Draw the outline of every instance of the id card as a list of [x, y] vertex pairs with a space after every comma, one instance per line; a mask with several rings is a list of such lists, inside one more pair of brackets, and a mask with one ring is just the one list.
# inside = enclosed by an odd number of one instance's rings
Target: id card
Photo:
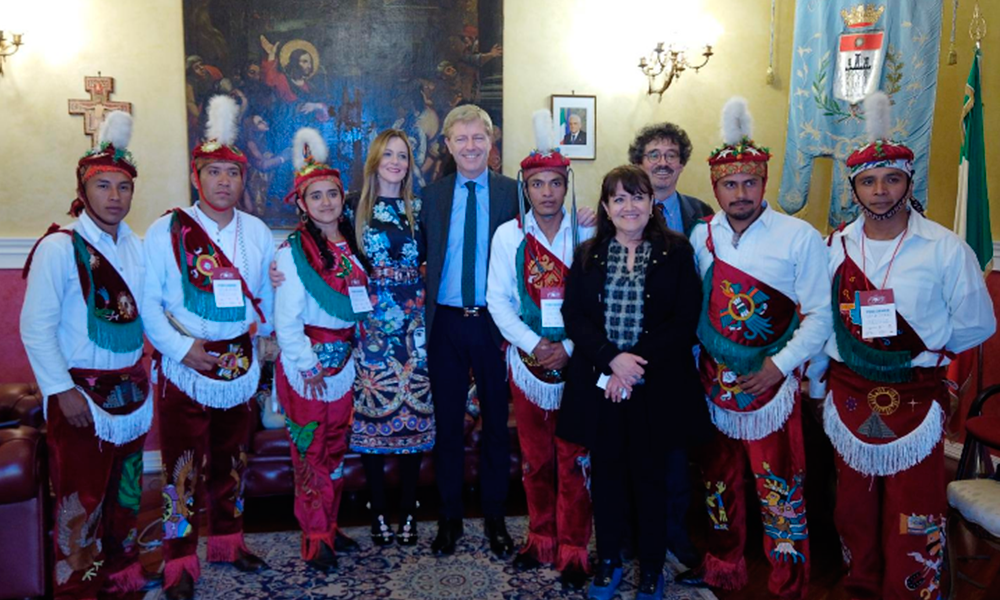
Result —
[[234, 268], [219, 267], [213, 270], [212, 275], [212, 286], [216, 308], [232, 308], [244, 306], [244, 298], [241, 280], [238, 271]]
[[561, 311], [565, 293], [563, 288], [543, 288], [541, 292], [541, 305], [542, 327], [547, 328], [564, 328], [564, 323]]
[[353, 312], [358, 313], [369, 312], [373, 310], [373, 306], [370, 300], [366, 285], [359, 279], [354, 279], [349, 282], [348, 290]]
[[896, 312], [893, 293], [891, 289], [860, 292], [860, 309], [862, 325], [862, 338], [867, 339], [891, 337], [898, 335]]

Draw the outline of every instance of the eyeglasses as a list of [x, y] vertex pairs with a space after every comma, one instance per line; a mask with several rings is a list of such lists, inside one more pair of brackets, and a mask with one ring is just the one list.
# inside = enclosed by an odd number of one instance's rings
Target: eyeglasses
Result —
[[654, 150], [643, 155], [649, 162], [654, 163], [659, 162], [662, 157], [667, 163], [677, 163], [680, 159], [680, 154], [675, 151], [669, 151], [662, 153], [658, 150]]

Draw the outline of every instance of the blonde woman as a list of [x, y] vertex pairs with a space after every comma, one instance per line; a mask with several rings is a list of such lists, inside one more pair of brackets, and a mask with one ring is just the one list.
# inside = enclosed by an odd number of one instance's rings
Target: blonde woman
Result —
[[[424, 281], [418, 268], [424, 262], [424, 244], [417, 220], [421, 201], [413, 197], [412, 186], [414, 167], [411, 148], [405, 132], [391, 128], [378, 135], [370, 146], [364, 169], [364, 182], [360, 196], [349, 196], [348, 201], [355, 209], [355, 232], [359, 249], [371, 265], [369, 291], [374, 309], [364, 322], [359, 340], [354, 401], [354, 421], [351, 434], [351, 450], [361, 453], [372, 500], [372, 539], [378, 545], [389, 545], [396, 536], [401, 545], [414, 545], [417, 540], [416, 523], [414, 518], [416, 485], [423, 452], [434, 447], [435, 430], [427, 366], [424, 301]], [[388, 522], [384, 480], [386, 454], [399, 454], [402, 493], [398, 531], [394, 534]]]

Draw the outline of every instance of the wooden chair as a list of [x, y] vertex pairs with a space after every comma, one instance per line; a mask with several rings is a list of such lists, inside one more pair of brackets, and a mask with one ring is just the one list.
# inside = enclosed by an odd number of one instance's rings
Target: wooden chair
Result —
[[[1000, 481], [989, 449], [1000, 450], [1000, 416], [983, 415], [983, 407], [991, 398], [1000, 395], [1000, 385], [994, 385], [982, 391], [977, 397], [970, 408], [966, 422], [966, 437], [955, 480], [948, 485], [947, 494], [949, 505], [949, 532], [953, 531], [953, 523], [961, 521], [969, 531], [995, 549], [1000, 551]], [[991, 557], [985, 555], [957, 556], [950, 543], [946, 548], [949, 569], [952, 574], [952, 598], [956, 598], [955, 591], [960, 580], [985, 591], [988, 585], [977, 581], [958, 570], [956, 564], [960, 561], [987, 560]]]

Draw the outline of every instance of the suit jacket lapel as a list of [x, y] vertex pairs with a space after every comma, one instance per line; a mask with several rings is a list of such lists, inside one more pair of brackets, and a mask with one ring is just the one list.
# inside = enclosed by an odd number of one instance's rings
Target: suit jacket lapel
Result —
[[680, 209], [682, 220], [682, 227], [685, 231], [679, 232], [686, 236], [692, 227], [694, 220], [694, 204], [688, 200], [686, 196], [678, 192], [678, 202]]
[[[450, 230], [451, 216], [454, 200], [456, 175], [450, 175], [444, 179], [440, 188], [443, 197], [436, 199], [439, 203], [440, 208], [437, 213], [437, 217], [439, 221], [439, 230], [441, 233], [441, 238], [438, 242], [442, 248], [446, 248], [448, 241]], [[441, 252], [443, 269], [443, 257], [446, 252]]]
[[502, 213], [502, 202], [498, 199], [503, 192], [500, 188], [503, 182], [491, 171], [488, 176], [489, 184], [489, 228], [488, 235], [495, 231], [501, 225]]

